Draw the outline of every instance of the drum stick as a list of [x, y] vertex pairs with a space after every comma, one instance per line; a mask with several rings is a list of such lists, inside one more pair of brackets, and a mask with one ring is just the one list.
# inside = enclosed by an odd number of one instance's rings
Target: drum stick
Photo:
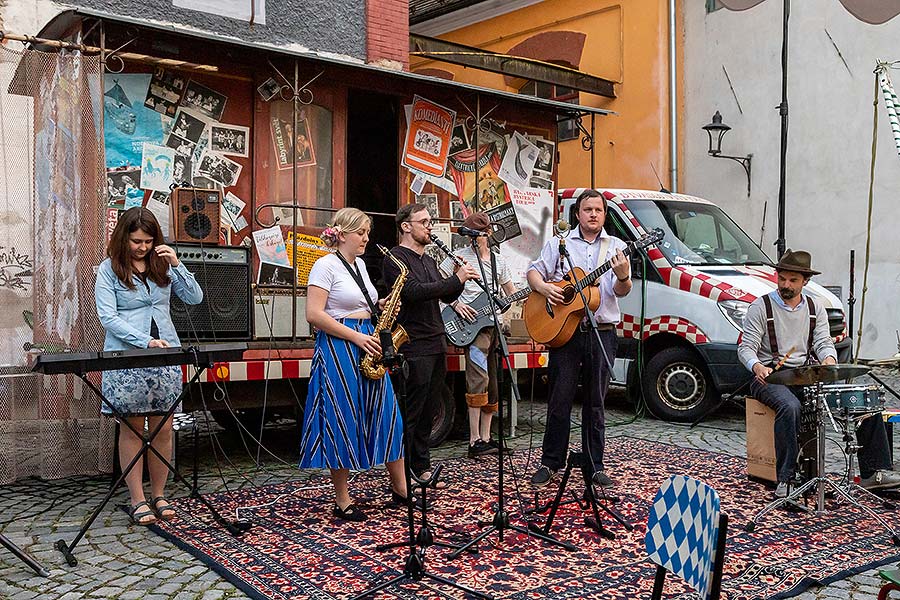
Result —
[[772, 371], [778, 371], [784, 364], [793, 353], [796, 349], [796, 346], [792, 346], [782, 359], [777, 362]]

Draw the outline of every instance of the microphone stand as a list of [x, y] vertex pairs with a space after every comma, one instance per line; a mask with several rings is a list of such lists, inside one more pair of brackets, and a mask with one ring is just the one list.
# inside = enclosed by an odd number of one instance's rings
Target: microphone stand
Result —
[[[352, 597], [351, 600], [360, 600], [374, 595], [390, 586], [408, 581], [418, 582], [425, 578], [448, 585], [481, 600], [494, 600], [491, 596], [462, 585], [442, 576], [427, 572], [425, 562], [427, 546], [432, 545], [443, 545], [434, 543], [431, 531], [427, 524], [426, 509], [427, 505], [426, 488], [439, 477], [443, 465], [437, 465], [429, 479], [423, 481], [416, 478], [417, 482], [422, 485], [422, 527], [417, 535], [415, 529], [415, 518], [413, 504], [413, 492], [411, 468], [406, 464], [404, 469], [407, 491], [407, 511], [408, 541], [384, 546], [378, 549], [385, 549], [392, 547], [409, 546], [409, 551], [402, 573]], [[406, 378], [408, 374], [408, 364], [403, 355], [394, 349], [390, 331], [384, 330], [378, 333], [382, 349], [382, 363], [392, 375], [391, 383], [395, 385], [396, 394], [404, 420], [403, 443], [405, 457], [409, 457], [409, 445], [408, 426], [405, 418], [406, 410]]]
[[[549, 532], [554, 516], [560, 505], [564, 490], [573, 466], [580, 462], [585, 488], [585, 497], [592, 509], [593, 517], [586, 517], [583, 523], [606, 539], [615, 539], [615, 534], [603, 526], [599, 510], [600, 507], [629, 531], [634, 527], [625, 521], [624, 517], [612, 508], [598, 502], [593, 483], [594, 467], [591, 445], [591, 430], [594, 426], [592, 418], [587, 423], [582, 422], [582, 433], [584, 449], [583, 453], [570, 452], [567, 462], [567, 466], [555, 499], [551, 504], [551, 511], [543, 528], [532, 525], [532, 529], [545, 534]], [[591, 309], [583, 288], [579, 286], [577, 281], [572, 281], [573, 285], [580, 295], [593, 336], [597, 341], [610, 376], [613, 368], [613, 363], [600, 335], [594, 313]], [[559, 251], [561, 262], [565, 260], [569, 269], [569, 273], [573, 273], [575, 268], [571, 256], [567, 250], [564, 237], [559, 238]], [[590, 390], [585, 395], [583, 402], [587, 403], [583, 413], [592, 417]], [[594, 365], [593, 349], [589, 342], [588, 349], [588, 363], [592, 369]], [[604, 500], [612, 502], [618, 501], [615, 497], [607, 496], [602, 487], [599, 486]], [[548, 312], [552, 312], [548, 299]], [[600, 374], [592, 374], [593, 378]]]
[[[501, 546], [504, 542], [504, 532], [508, 529], [527, 535], [536, 537], [546, 542], [560, 546], [570, 551], [578, 550], [576, 546], [556, 539], [548, 534], [529, 527], [523, 527], [511, 524], [508, 512], [504, 510], [504, 493], [503, 460], [505, 452], [505, 441], [503, 411], [503, 403], [498, 400], [497, 422], [498, 426], [498, 493], [497, 508], [484, 531], [462, 547], [447, 555], [451, 559], [457, 558], [470, 547], [478, 543], [496, 530]], [[501, 357], [506, 363], [508, 369], [512, 372], [512, 366], [507, 341], [501, 330], [499, 314], [497, 309], [502, 303], [487, 284], [485, 267], [478, 247], [477, 236], [473, 236], [471, 240], [472, 248], [478, 262], [481, 278], [478, 283], [489, 297], [494, 329]], [[511, 385], [514, 399], [517, 403], [521, 401], [517, 385]], [[496, 268], [492, 274], [496, 277]], [[498, 368], [498, 376], [502, 370]]]

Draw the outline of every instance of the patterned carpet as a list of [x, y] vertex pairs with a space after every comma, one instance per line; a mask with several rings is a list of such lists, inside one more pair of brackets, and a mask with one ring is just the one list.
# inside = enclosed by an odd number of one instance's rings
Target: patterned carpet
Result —
[[[817, 582], [827, 582], [900, 559], [900, 549], [893, 546], [887, 533], [855, 508], [828, 503], [834, 509], [821, 516], [778, 511], [765, 517], [752, 535], [742, 528], [770, 498], [772, 492], [747, 480], [743, 458], [618, 436], [607, 442], [607, 469], [616, 481], [617, 508], [635, 527], [630, 533], [607, 517], [604, 523], [617, 535], [615, 540], [604, 539], [582, 525], [586, 513], [573, 504], [560, 509], [551, 533], [579, 548], [573, 553], [508, 530], [501, 545], [495, 533], [480, 545], [480, 552], [450, 561], [444, 548], [430, 547], [426, 555], [426, 570], [500, 599], [575, 598], [622, 599], [649, 598], [655, 568], [643, 558], [648, 507], [660, 483], [671, 474], [686, 474], [705, 481], [719, 492], [723, 510], [730, 518], [722, 596], [731, 600], [791, 597]], [[201, 559], [252, 597], [271, 599], [346, 599], [402, 572], [408, 548], [376, 553], [375, 545], [407, 536], [406, 511], [386, 505], [390, 495], [386, 472], [378, 470], [360, 474], [350, 487], [369, 520], [363, 524], [339, 523], [331, 517], [331, 489], [328, 477], [207, 496], [230, 519], [241, 506], [240, 516], [253, 522], [253, 529], [236, 539], [214, 523], [200, 503], [186, 499], [177, 500], [178, 519], [152, 529]], [[450, 488], [429, 493], [435, 508], [428, 513], [437, 541], [450, 542], [479, 533], [478, 519], [489, 519], [496, 501], [496, 456], [473, 460], [446, 461], [444, 473]], [[426, 579], [388, 588], [377, 598], [436, 599], [465, 597], [455, 589]], [[533, 493], [527, 484], [526, 452], [516, 452], [512, 461], [525, 502], [533, 502]], [[513, 477], [506, 476], [507, 506], [514, 524], [522, 524]], [[669, 577], [663, 595], [667, 598], [697, 598], [674, 577]], [[549, 501], [555, 492], [554, 484], [540, 490], [540, 502]], [[569, 482], [568, 490], [581, 492], [580, 475]], [[892, 526], [900, 526], [899, 514], [883, 513]]]

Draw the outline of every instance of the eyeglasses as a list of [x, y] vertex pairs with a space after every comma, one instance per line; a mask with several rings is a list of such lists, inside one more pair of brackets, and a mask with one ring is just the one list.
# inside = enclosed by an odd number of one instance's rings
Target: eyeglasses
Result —
[[415, 221], [411, 220], [410, 220], [406, 222], [414, 223], [418, 223], [422, 225], [423, 227], [428, 228], [432, 227], [433, 223], [432, 219], [428, 218], [424, 219], [423, 219]]

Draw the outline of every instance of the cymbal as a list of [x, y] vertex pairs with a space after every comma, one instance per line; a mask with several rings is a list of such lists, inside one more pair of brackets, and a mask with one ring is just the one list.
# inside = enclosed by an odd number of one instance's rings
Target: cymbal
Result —
[[871, 370], [868, 366], [842, 364], [840, 365], [814, 365], [784, 369], [771, 373], [766, 379], [767, 383], [802, 386], [820, 383], [829, 383], [857, 377], [867, 373]]
[[889, 358], [872, 360], [868, 361], [868, 366], [883, 367], [891, 367], [900, 368], [900, 354], [894, 356]]

